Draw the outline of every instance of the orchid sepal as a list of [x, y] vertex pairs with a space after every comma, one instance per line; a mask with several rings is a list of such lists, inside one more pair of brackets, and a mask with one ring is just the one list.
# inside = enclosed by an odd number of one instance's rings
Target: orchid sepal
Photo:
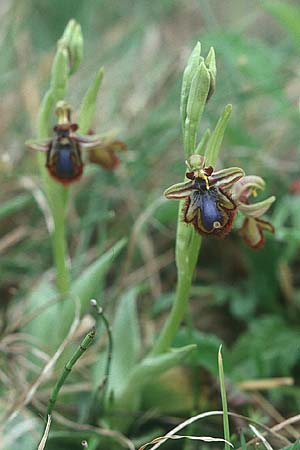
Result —
[[242, 227], [238, 230], [238, 234], [242, 237], [247, 246], [253, 249], [260, 249], [264, 246], [265, 242], [265, 237], [262, 231], [268, 231], [274, 234], [275, 230], [270, 222], [257, 218], [249, 217], [245, 217]]
[[164, 196], [168, 199], [180, 199], [185, 198], [191, 195], [193, 191], [194, 187], [194, 182], [190, 180], [184, 182], [178, 183], [171, 186], [164, 191]]
[[276, 199], [275, 195], [270, 197], [260, 202], [250, 204], [242, 203], [238, 204], [238, 208], [245, 216], [254, 218], [258, 218], [262, 216], [263, 214], [267, 212], [270, 207], [274, 202]]
[[253, 175], [245, 176], [236, 183], [233, 188], [232, 192], [232, 196], [234, 200], [241, 202], [245, 202], [250, 196], [255, 194], [256, 190], [264, 190], [265, 186], [265, 182], [261, 177]]
[[223, 189], [229, 188], [233, 185], [245, 175], [244, 170], [238, 167], [231, 167], [229, 168], [223, 169], [212, 173], [209, 178], [209, 181], [210, 185], [213, 185], [217, 187], [221, 187]]

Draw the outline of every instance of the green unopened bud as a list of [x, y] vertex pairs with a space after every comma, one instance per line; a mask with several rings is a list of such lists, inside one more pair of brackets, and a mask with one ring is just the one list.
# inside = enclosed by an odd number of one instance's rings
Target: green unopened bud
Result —
[[185, 154], [187, 159], [193, 153], [195, 153], [197, 132], [205, 105], [212, 95], [215, 89], [216, 77], [216, 68], [215, 53], [212, 46], [205, 60], [201, 55], [201, 44], [198, 42], [191, 54], [184, 72], [181, 93], [181, 115], [184, 140]]
[[198, 42], [192, 52], [190, 56], [186, 67], [184, 71], [182, 83], [181, 96], [181, 103], [180, 107], [183, 127], [184, 128], [186, 117], [186, 112], [189, 94], [191, 86], [192, 80], [200, 64], [203, 60], [203, 57], [201, 57], [201, 46], [200, 42]]
[[195, 153], [196, 143], [196, 139], [199, 125], [205, 106], [210, 84], [210, 75], [203, 61], [196, 69], [191, 83], [186, 110], [186, 117], [184, 127], [184, 143], [186, 160], [191, 154]]
[[215, 89], [216, 77], [216, 64], [214, 48], [212, 47], [211, 47], [206, 59], [205, 60], [205, 64], [207, 68], [210, 75], [210, 86], [206, 101], [207, 103], [213, 94]]
[[69, 76], [76, 72], [82, 60], [83, 54], [83, 40], [81, 28], [79, 24], [72, 18], [67, 25], [61, 39], [59, 40], [58, 45], [60, 47], [66, 48], [68, 52], [69, 62]]

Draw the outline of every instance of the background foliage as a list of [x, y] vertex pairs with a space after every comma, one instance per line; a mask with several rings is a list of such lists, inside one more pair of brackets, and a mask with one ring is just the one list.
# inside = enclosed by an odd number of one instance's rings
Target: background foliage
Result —
[[[178, 202], [161, 203], [157, 200], [167, 186], [181, 180], [183, 168], [179, 102], [181, 76], [188, 56], [196, 41], [200, 39], [205, 53], [214, 45], [218, 66], [217, 89], [207, 107], [202, 126], [214, 125], [225, 103], [233, 103], [233, 112], [225, 137], [220, 166], [239, 166], [266, 179], [269, 193], [276, 194], [277, 201], [270, 214], [277, 231], [261, 252], [250, 252], [233, 232], [224, 240], [204, 239], [194, 282], [189, 315], [175, 342], [176, 347], [197, 342], [198, 348], [187, 362], [188, 376], [177, 391], [182, 401], [178, 413], [219, 405], [219, 399], [209, 387], [217, 374], [217, 348], [223, 342], [225, 370], [230, 386], [242, 381], [271, 377], [294, 377], [295, 385], [263, 391], [271, 406], [284, 415], [291, 415], [299, 410], [299, 381], [300, 249], [299, 96], [300, 81], [299, 38], [300, 7], [297, 1], [258, 1], [152, 0], [121, 0], [65, 1], [29, 0], [25, 2], [3, 0], [1, 4], [0, 65], [1, 118], [0, 131], [0, 212], [1, 326], [4, 334], [26, 316], [30, 302], [29, 291], [41, 296], [41, 305], [50, 295], [43, 290], [38, 294], [36, 288], [41, 279], [53, 278], [50, 242], [45, 224], [36, 155], [24, 150], [24, 141], [35, 135], [37, 114], [41, 97], [47, 86], [54, 46], [69, 19], [73, 16], [82, 26], [85, 42], [84, 63], [71, 81], [69, 100], [75, 111], [94, 74], [102, 64], [105, 72], [93, 128], [97, 133], [115, 127], [129, 147], [119, 167], [114, 173], [88, 166], [82, 181], [74, 186], [68, 216], [68, 237], [74, 279], [81, 274], [89, 263], [123, 237], [129, 238], [130, 245], [122, 251], [109, 268], [105, 267], [95, 295], [101, 293], [108, 312], [112, 313], [122, 290], [136, 297], [142, 328], [143, 350], [149, 347], [167, 309], [172, 301], [175, 283], [174, 248]], [[16, 358], [6, 359], [1, 364], [2, 382], [10, 401], [27, 386], [27, 370], [34, 371], [35, 361], [24, 363], [16, 349]], [[248, 412], [258, 407], [254, 414], [274, 417], [250, 394], [243, 393], [243, 405]], [[161, 394], [161, 414], [170, 413], [171, 400]], [[171, 378], [165, 375], [168, 390], [183, 376], [179, 370]], [[145, 408], [150, 408], [155, 388], [144, 395]], [[37, 347], [47, 354], [51, 347], [47, 341]], [[234, 408], [239, 399], [239, 395], [233, 395], [229, 407]], [[83, 370], [79, 379], [89, 380], [89, 374]], [[55, 323], [50, 326], [55, 339]]]

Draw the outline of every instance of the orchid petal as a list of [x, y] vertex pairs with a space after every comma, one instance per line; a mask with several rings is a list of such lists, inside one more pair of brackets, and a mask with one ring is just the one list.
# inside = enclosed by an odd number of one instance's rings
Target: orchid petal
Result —
[[239, 180], [245, 175], [243, 169], [236, 167], [232, 167], [213, 172], [209, 177], [209, 184], [217, 187], [224, 188], [222, 189], [227, 188], [231, 186]]
[[248, 199], [251, 194], [253, 194], [253, 190], [260, 189], [258, 190], [262, 190], [265, 188], [265, 184], [264, 180], [260, 177], [258, 176], [253, 175], [249, 176], [246, 176], [239, 180], [233, 187], [232, 191], [233, 199], [236, 200], [244, 201]]
[[82, 135], [75, 133], [77, 134], [71, 134], [70, 137], [80, 143], [80, 145], [83, 150], [105, 145], [104, 141], [103, 136], [99, 135]]
[[262, 248], [265, 242], [265, 237], [263, 233], [264, 230], [274, 233], [274, 228], [270, 222], [264, 221], [260, 219], [250, 217], [245, 219], [243, 224], [239, 231], [240, 237], [241, 235], [245, 242], [250, 248], [257, 249]]
[[239, 203], [238, 208], [244, 215], [248, 217], [257, 218], [261, 216], [269, 209], [272, 204], [276, 199], [275, 196], [271, 196], [263, 201], [251, 204]]
[[88, 158], [90, 162], [98, 165], [105, 169], [111, 170], [116, 169], [120, 161], [118, 157], [115, 153], [115, 151], [123, 151], [127, 149], [127, 145], [123, 141], [115, 140], [104, 140], [101, 144], [94, 147], [88, 148]]
[[190, 196], [194, 190], [194, 182], [190, 180], [185, 182], [175, 184], [165, 190], [164, 194], [166, 198], [171, 199], [181, 199]]
[[48, 151], [52, 142], [52, 140], [50, 137], [49, 139], [39, 140], [29, 140], [25, 142], [26, 147], [30, 149], [31, 150], [37, 151], [46, 152]]
[[236, 207], [234, 203], [223, 193], [218, 189], [212, 187], [211, 189], [202, 191], [198, 190], [194, 190], [192, 194], [187, 199], [183, 211], [183, 218], [186, 223], [192, 223], [196, 230], [202, 235], [211, 234], [220, 236], [225, 236], [231, 229], [235, 213]]

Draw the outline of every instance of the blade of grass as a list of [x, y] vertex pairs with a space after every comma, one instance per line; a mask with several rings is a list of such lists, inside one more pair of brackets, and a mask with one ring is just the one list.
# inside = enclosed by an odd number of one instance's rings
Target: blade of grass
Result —
[[222, 403], [223, 415], [223, 429], [224, 427], [225, 450], [230, 450], [230, 445], [227, 443], [230, 442], [230, 433], [229, 426], [228, 413], [227, 400], [225, 384], [225, 379], [224, 375], [223, 362], [221, 350], [222, 350], [222, 346], [220, 346], [218, 353], [218, 362], [219, 374], [220, 386]]

